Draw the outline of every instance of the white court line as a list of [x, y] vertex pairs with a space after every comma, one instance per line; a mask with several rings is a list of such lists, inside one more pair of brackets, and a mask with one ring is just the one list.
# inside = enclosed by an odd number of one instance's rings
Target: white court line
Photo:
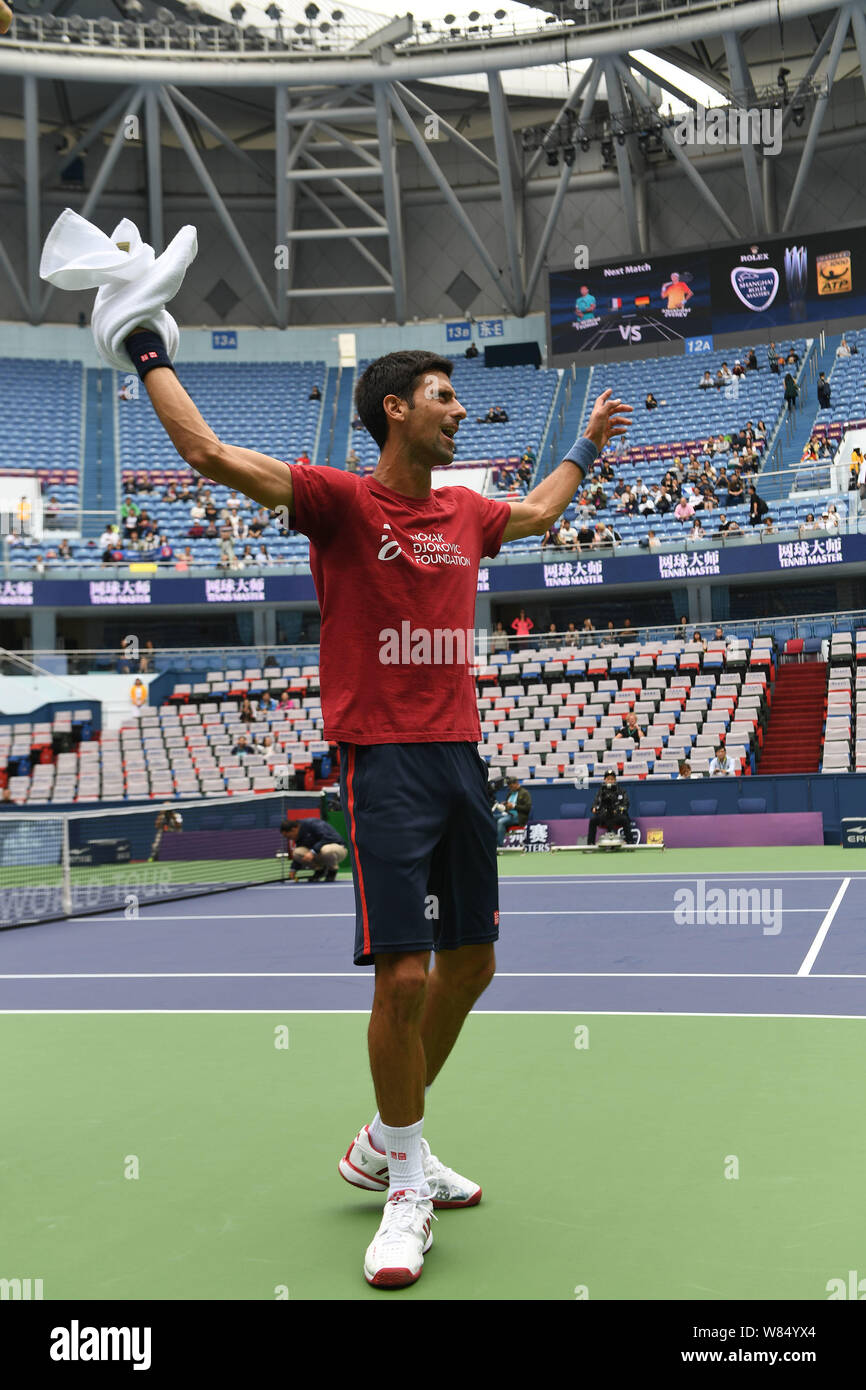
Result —
[[[296, 919], [303, 922], [324, 919], [355, 918], [355, 912], [313, 913], [279, 913], [236, 914], [149, 914], [147, 921], [192, 921], [196, 920], [215, 921], [219, 920], [236, 921], [267, 920], [290, 921]], [[609, 915], [635, 917], [635, 908], [589, 909], [575, 909], [512, 910], [500, 911], [500, 918], [533, 916], [550, 917], [562, 916], [573, 917], [582, 915], [594, 917]], [[130, 919], [125, 917], [100, 914], [99, 916], [70, 919], [85, 922], [101, 922], [145, 920], [142, 916]], [[811, 908], [781, 908], [782, 915], [824, 913], [823, 906]], [[664, 909], [641, 909], [639, 916], [659, 915], [670, 917], [678, 910], [675, 906]], [[721, 923], [717, 925], [761, 925], [747, 922]]]
[[809, 974], [812, 966], [819, 952], [846, 892], [851, 882], [851, 878], [845, 878], [839, 888], [798, 971], [798, 975], [804, 976]]
[[[469, 1017], [542, 1017], [551, 1016], [576, 1018], [595, 1017], [687, 1018], [694, 1019], [719, 1018], [730, 1019], [859, 1021], [866, 1024], [866, 1015], [783, 1013], [668, 1012], [656, 1011], [586, 1010], [499, 1010], [477, 1009]], [[0, 1016], [101, 1015], [119, 1017], [134, 1015], [174, 1015], [192, 1017], [202, 1016], [241, 1015], [287, 1016], [298, 1015], [358, 1015], [369, 1016], [369, 1009], [188, 1009], [28, 1009], [0, 1010]]]
[[[307, 972], [256, 972], [236, 971], [214, 972], [100, 972], [14, 973], [0, 974], [0, 981], [44, 980], [141, 980], [181, 979], [188, 980], [233, 979], [326, 979], [343, 978], [374, 983], [373, 974], [360, 974], [362, 967], [352, 971], [336, 972], [313, 971]], [[759, 979], [796, 980], [804, 973], [776, 972], [673, 972], [663, 971], [625, 972], [513, 972], [497, 972], [492, 982], [508, 979]], [[820, 973], [808, 977], [812, 980], [866, 980], [866, 974]]]

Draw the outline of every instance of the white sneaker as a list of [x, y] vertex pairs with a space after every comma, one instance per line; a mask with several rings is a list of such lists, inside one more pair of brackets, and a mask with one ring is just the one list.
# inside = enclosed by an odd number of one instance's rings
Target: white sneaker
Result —
[[382, 1288], [396, 1288], [405, 1287], [417, 1281], [423, 1269], [424, 1257], [433, 1244], [432, 1223], [434, 1218], [431, 1201], [427, 1198], [421, 1198], [414, 1189], [403, 1189], [394, 1193], [386, 1203], [381, 1224], [365, 1255], [364, 1273], [368, 1284]]
[[[340, 1175], [351, 1184], [368, 1191], [386, 1191], [389, 1185], [389, 1174], [387, 1156], [373, 1145], [369, 1133], [369, 1126], [365, 1126], [355, 1137], [339, 1165]], [[482, 1190], [478, 1185], [463, 1177], [444, 1165], [431, 1153], [429, 1143], [423, 1137], [421, 1142], [423, 1170], [429, 1186], [434, 1209], [475, 1206], [481, 1200]]]

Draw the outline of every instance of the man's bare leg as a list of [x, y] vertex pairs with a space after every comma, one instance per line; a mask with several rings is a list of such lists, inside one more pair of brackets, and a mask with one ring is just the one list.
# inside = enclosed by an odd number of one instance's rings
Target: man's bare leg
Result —
[[423, 1117], [426, 1064], [421, 1025], [428, 983], [429, 951], [394, 954], [381, 954], [376, 957], [376, 986], [368, 1033], [369, 1057], [378, 1107], [383, 1124], [390, 1127], [412, 1126]]
[[420, 1032], [426, 1063], [425, 1085], [430, 1085], [443, 1066], [455, 1043], [465, 1020], [477, 1000], [491, 982], [495, 972], [495, 952], [493, 943], [461, 946], [455, 950], [438, 952], [429, 975]]

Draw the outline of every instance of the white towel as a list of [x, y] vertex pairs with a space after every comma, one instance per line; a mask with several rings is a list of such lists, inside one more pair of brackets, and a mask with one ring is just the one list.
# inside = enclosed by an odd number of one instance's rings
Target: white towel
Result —
[[109, 237], [68, 207], [58, 218], [47, 236], [40, 264], [40, 276], [60, 289], [77, 290], [99, 288], [90, 320], [97, 351], [107, 365], [126, 373], [133, 368], [123, 341], [136, 326], [147, 326], [160, 334], [173, 361], [180, 345], [177, 323], [163, 306], [179, 292], [186, 270], [197, 253], [196, 229], [189, 225], [183, 227], [158, 259], [130, 219], [122, 219]]

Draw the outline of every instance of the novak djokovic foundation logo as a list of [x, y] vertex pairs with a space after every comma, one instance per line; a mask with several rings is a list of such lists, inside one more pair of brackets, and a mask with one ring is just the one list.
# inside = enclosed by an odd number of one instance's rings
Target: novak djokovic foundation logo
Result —
[[409, 539], [412, 544], [411, 552], [404, 550], [400, 543], [391, 533], [390, 523], [383, 523], [383, 531], [380, 537], [380, 547], [377, 558], [382, 561], [391, 561], [402, 555], [420, 565], [449, 565], [468, 568], [472, 561], [462, 551], [458, 542], [450, 541], [441, 533], [432, 531], [421, 531], [410, 534]]
[[782, 928], [782, 893], [781, 889], [755, 888], [749, 889], [730, 887], [708, 886], [705, 881], [697, 880], [694, 888], [684, 886], [674, 892], [674, 920], [677, 925], [726, 926], [760, 925], [764, 935], [778, 935]]

